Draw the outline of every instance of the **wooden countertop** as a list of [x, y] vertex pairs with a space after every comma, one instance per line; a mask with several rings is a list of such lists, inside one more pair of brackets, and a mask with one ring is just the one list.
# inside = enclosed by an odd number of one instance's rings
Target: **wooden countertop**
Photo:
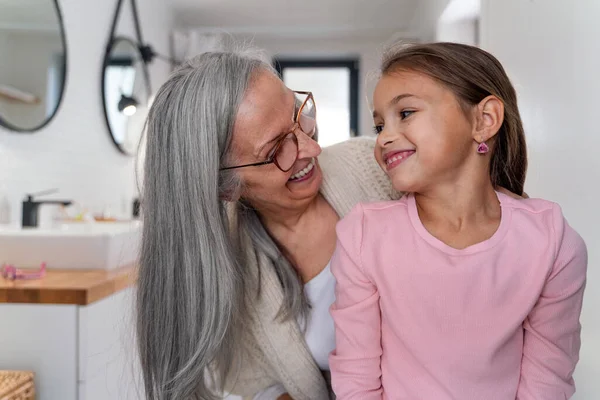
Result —
[[45, 276], [41, 279], [29, 280], [7, 280], [0, 276], [0, 303], [56, 304], [87, 305], [107, 297], [132, 285], [135, 280], [135, 269], [132, 265], [114, 270], [70, 270], [48, 269]]

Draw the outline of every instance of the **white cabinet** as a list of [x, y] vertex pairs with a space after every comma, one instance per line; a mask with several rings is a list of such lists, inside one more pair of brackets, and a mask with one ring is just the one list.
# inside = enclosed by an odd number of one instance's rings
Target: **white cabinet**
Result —
[[36, 383], [37, 400], [77, 399], [77, 345], [78, 341], [77, 306], [55, 305], [8, 304], [2, 303], [0, 307], [0, 369], [29, 370], [36, 372]]
[[87, 306], [64, 305], [16, 304], [0, 304], [0, 369], [34, 370], [36, 376], [37, 400], [135, 400], [143, 398], [134, 342], [133, 305], [133, 289], [129, 288]]

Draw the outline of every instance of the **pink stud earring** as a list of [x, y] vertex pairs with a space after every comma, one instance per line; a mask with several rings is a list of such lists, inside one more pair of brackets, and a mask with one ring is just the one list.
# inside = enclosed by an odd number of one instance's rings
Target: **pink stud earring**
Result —
[[485, 154], [489, 152], [489, 148], [487, 144], [484, 142], [480, 142], [477, 148], [477, 153], [481, 154]]

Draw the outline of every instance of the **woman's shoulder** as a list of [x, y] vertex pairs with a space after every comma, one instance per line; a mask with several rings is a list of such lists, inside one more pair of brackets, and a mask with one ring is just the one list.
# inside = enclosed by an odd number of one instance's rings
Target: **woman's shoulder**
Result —
[[[340, 143], [323, 148], [323, 152], [319, 157], [319, 163], [323, 172], [324, 180], [323, 191], [326, 197], [336, 203], [337, 198], [344, 198], [346, 203], [340, 214], [345, 215], [353, 206], [360, 202], [372, 202], [395, 199], [401, 196], [393, 190], [390, 180], [374, 158], [375, 139], [371, 137], [356, 137]], [[331, 204], [336, 208], [336, 204]]]
[[368, 136], [358, 136], [323, 148], [323, 152], [321, 158], [325, 157], [342, 158], [344, 159], [351, 158], [358, 156], [370, 156], [374, 160], [375, 138]]

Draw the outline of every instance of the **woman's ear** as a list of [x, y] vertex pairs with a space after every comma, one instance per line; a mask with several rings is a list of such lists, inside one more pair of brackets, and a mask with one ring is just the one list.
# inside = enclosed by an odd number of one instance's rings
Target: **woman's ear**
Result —
[[235, 190], [226, 191], [220, 190], [219, 195], [219, 200], [227, 202], [236, 202], [240, 200], [241, 199], [240, 192], [239, 188]]
[[231, 195], [224, 193], [220, 193], [219, 196], [219, 200], [222, 201], [229, 202], [233, 202], [235, 201]]
[[221, 171], [219, 178], [219, 200], [229, 202], [236, 202], [240, 200], [242, 193], [242, 187], [241, 182], [238, 175], [230, 171]]
[[483, 99], [475, 108], [475, 124], [473, 134], [473, 139], [479, 143], [487, 141], [495, 136], [502, 126], [504, 119], [504, 105], [502, 101], [495, 96], [491, 95]]

